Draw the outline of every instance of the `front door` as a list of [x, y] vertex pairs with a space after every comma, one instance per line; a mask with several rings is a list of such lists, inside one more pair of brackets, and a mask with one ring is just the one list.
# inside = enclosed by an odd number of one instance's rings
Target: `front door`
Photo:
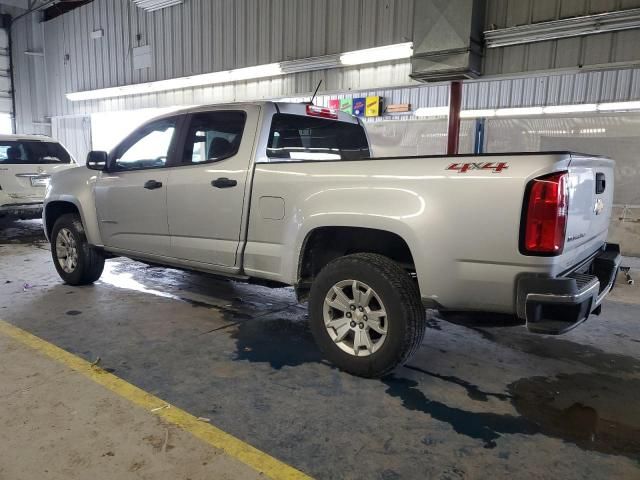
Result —
[[109, 158], [109, 172], [103, 172], [97, 181], [95, 191], [98, 217], [102, 238], [105, 246], [121, 250], [157, 256], [170, 256], [170, 242], [167, 215], [167, 188], [168, 178], [167, 167], [173, 146], [178, 116], [153, 122], [142, 127], [120, 144]]
[[183, 151], [178, 153], [177, 165], [170, 169], [168, 195], [168, 216], [173, 256], [184, 260], [233, 268], [237, 266], [237, 258], [245, 201], [245, 189], [250, 165], [260, 109], [256, 106], [243, 106], [192, 114], [185, 126], [185, 138]]

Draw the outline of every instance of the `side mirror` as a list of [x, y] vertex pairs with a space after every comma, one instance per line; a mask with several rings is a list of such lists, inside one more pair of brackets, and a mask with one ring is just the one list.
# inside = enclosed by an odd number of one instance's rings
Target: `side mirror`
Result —
[[107, 152], [101, 151], [91, 151], [87, 156], [86, 164], [87, 168], [92, 170], [105, 171], [107, 164], [108, 156]]

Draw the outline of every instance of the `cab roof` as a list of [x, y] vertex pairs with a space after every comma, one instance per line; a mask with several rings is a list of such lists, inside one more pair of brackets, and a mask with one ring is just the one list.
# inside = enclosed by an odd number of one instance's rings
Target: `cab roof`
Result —
[[[267, 101], [255, 101], [251, 102], [239, 102], [201, 105], [189, 107], [161, 115], [153, 120], [171, 117], [177, 115], [219, 110], [232, 106], [237, 108], [243, 106], [259, 106], [265, 108], [272, 109], [276, 112], [288, 114], [307, 116], [307, 109], [308, 103], [281, 102]], [[358, 124], [358, 118], [342, 111], [336, 111], [337, 117], [332, 119], [337, 121]], [[319, 108], [327, 108], [317, 105], [315, 106]]]

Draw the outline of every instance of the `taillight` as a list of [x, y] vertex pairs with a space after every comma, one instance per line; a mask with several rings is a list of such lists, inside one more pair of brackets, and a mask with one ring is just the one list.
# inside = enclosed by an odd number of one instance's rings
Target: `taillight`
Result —
[[324, 107], [321, 107], [313, 105], [307, 105], [306, 109], [307, 115], [312, 116], [326, 118], [334, 119], [338, 119], [338, 114], [336, 110]]
[[522, 253], [537, 255], [560, 255], [564, 248], [568, 211], [568, 172], [560, 172], [533, 180], [527, 188], [528, 196], [526, 200], [523, 228], [523, 238], [521, 246]]

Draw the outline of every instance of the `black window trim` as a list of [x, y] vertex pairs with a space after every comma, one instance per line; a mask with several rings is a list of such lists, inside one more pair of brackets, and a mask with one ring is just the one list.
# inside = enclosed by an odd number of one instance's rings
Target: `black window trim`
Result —
[[[177, 147], [175, 162], [172, 166], [175, 167], [190, 167], [215, 163], [217, 163], [233, 157], [237, 155], [245, 139], [244, 135], [246, 130], [247, 116], [247, 111], [240, 109], [226, 109], [224, 110], [208, 110], [193, 112], [185, 115], [180, 134], [180, 141]], [[197, 115], [203, 115], [215, 113], [233, 113], [240, 112], [243, 116], [243, 126], [237, 150], [231, 154], [225, 156], [214, 160], [209, 160], [196, 163], [190, 162], [186, 162], [185, 151], [187, 144], [187, 136], [191, 128], [193, 117]]]
[[[118, 173], [124, 173], [151, 170], [156, 170], [170, 168], [172, 165], [185, 119], [186, 114], [179, 114], [166, 117], [153, 119], [145, 123], [136, 129], [124, 139], [109, 153], [107, 165], [108, 165], [107, 172]], [[163, 166], [146, 167], [126, 169], [120, 169], [116, 168], [116, 162], [121, 156], [121, 154], [125, 152], [138, 141], [143, 138], [142, 132], [155, 123], [168, 120], [175, 120], [174, 133], [167, 154], [167, 160]]]

